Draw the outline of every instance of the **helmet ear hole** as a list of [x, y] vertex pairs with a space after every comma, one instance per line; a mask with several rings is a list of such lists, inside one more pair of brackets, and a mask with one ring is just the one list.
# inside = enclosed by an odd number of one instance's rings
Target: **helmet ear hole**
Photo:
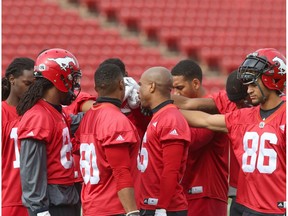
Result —
[[280, 65], [280, 63], [279, 62], [275, 62], [275, 67], [279, 67]]
[[43, 77], [42, 72], [36, 71], [34, 73], [34, 77], [36, 78]]

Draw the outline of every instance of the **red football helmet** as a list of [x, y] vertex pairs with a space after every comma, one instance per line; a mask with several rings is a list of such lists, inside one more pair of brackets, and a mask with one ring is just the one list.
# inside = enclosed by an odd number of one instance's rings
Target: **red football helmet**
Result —
[[285, 86], [286, 80], [286, 59], [280, 52], [273, 48], [264, 48], [256, 51], [248, 55], [238, 70], [238, 76], [243, 82], [243, 84], [250, 84], [256, 82], [260, 76], [263, 83], [268, 89], [281, 91], [282, 92]]
[[47, 79], [52, 82], [57, 89], [63, 92], [67, 92], [70, 90], [74, 91], [75, 90], [80, 89], [80, 83], [81, 73], [78, 61], [73, 54], [66, 50], [58, 48], [54, 48], [50, 49], [44, 51], [37, 57], [34, 68], [34, 75], [37, 79], [37, 77], [43, 77]]

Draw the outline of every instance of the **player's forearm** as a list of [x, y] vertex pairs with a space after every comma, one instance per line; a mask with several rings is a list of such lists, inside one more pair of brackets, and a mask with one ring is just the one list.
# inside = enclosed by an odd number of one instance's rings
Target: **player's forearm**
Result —
[[180, 110], [184, 117], [187, 121], [190, 126], [193, 127], [208, 128], [208, 122], [206, 121], [209, 115], [210, 114], [205, 113], [200, 111]]
[[225, 116], [220, 114], [215, 114], [213, 115], [205, 113], [206, 112], [196, 111], [180, 110], [186, 120], [191, 127], [195, 127], [206, 128], [215, 131], [224, 132], [228, 132], [226, 125], [225, 118]]
[[37, 140], [29, 139], [25, 139], [21, 141], [20, 160], [20, 174], [22, 187], [22, 191], [24, 200], [23, 204], [27, 207], [34, 213], [43, 212], [48, 210], [49, 206], [49, 202], [46, 191], [47, 189], [47, 179], [46, 156], [46, 145], [42, 142]]
[[123, 207], [126, 213], [137, 210], [137, 206], [136, 204], [134, 192], [134, 188], [130, 187], [131, 188], [124, 188], [118, 191], [118, 196]]
[[188, 98], [183, 96], [177, 95], [173, 95], [171, 96], [174, 101], [174, 103], [179, 109], [188, 110], [197, 110], [202, 111], [213, 114], [218, 113], [218, 110], [214, 101], [212, 98]]
[[194, 103], [195, 106], [193, 106], [193, 103], [189, 103], [189, 98], [179, 95], [171, 95], [171, 99], [173, 100], [175, 105], [180, 109], [188, 110], [191, 109], [196, 109], [196, 106]]

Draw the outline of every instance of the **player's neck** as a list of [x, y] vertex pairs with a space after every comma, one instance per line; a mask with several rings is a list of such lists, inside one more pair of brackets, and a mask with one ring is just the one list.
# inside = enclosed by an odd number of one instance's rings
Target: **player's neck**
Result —
[[17, 106], [19, 102], [19, 98], [17, 96], [13, 96], [13, 95], [11, 92], [6, 100], [7, 104], [9, 104], [11, 106], [15, 106], [16, 107]]
[[282, 99], [277, 95], [272, 94], [265, 102], [260, 105], [261, 109], [264, 110], [269, 110], [274, 108], [278, 106], [282, 101]]

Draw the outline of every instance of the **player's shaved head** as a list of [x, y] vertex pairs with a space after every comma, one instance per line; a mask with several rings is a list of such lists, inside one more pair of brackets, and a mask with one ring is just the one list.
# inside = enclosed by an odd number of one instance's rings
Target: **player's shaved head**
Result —
[[142, 79], [146, 80], [148, 82], [154, 82], [156, 85], [156, 87], [160, 94], [165, 95], [170, 95], [171, 90], [173, 86], [173, 78], [170, 72], [167, 68], [158, 66], [150, 68], [147, 70], [142, 74]]

